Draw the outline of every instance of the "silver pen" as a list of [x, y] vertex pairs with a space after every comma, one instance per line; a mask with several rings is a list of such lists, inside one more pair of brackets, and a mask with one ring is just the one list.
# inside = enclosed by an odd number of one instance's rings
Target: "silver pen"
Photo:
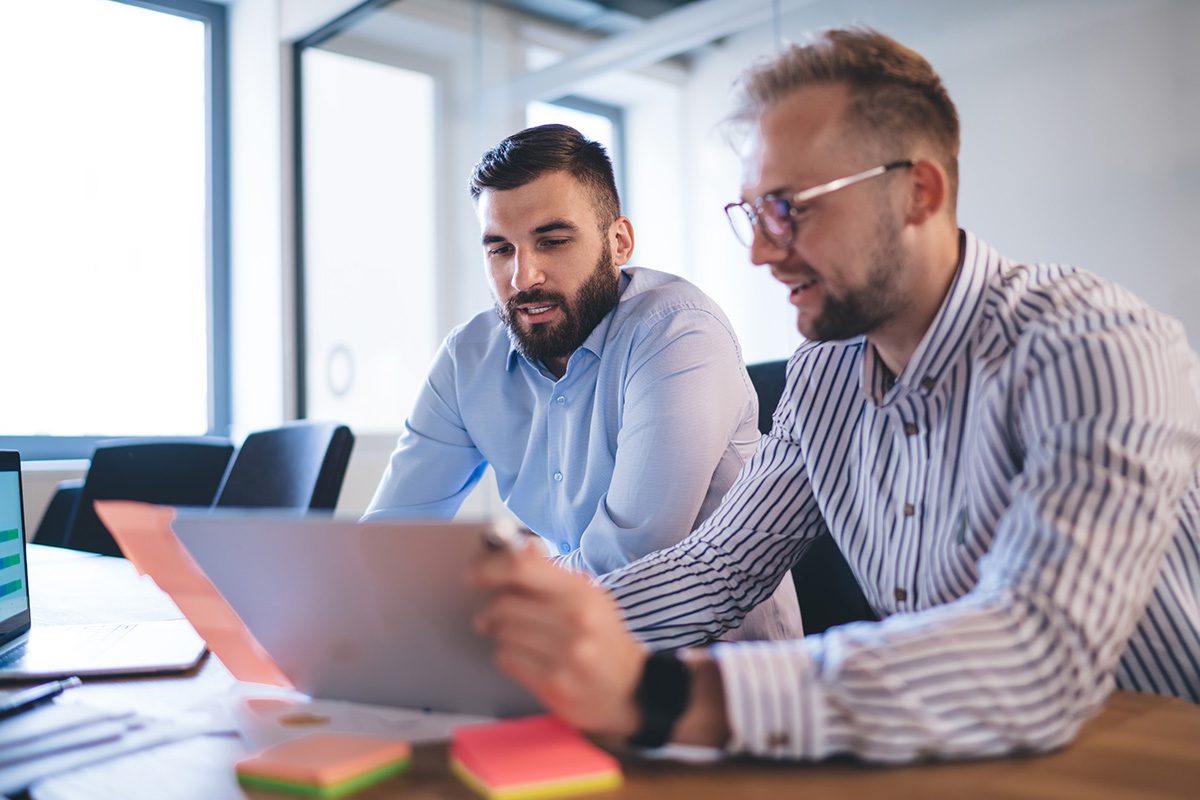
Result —
[[18, 690], [0, 699], [0, 719], [18, 714], [51, 700], [61, 694], [67, 689], [79, 686], [83, 683], [78, 677], [70, 677], [63, 680], [53, 681], [35, 686], [24, 690]]

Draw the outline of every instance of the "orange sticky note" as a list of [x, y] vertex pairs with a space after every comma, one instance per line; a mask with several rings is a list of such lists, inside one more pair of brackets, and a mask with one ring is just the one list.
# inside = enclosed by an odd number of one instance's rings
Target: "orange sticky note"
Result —
[[238, 762], [235, 766], [239, 782], [246, 786], [280, 790], [324, 797], [339, 797], [372, 785], [404, 770], [411, 760], [411, 747], [404, 741], [364, 735], [331, 733], [317, 733], [282, 743]]
[[469, 787], [490, 800], [529, 800], [603, 791], [618, 788], [623, 780], [618, 762], [614, 757], [594, 745], [577, 731], [553, 716], [542, 715], [460, 728], [454, 734], [450, 748], [451, 768]]
[[180, 542], [171, 527], [175, 514], [175, 509], [134, 502], [109, 500], [95, 502], [96, 512], [112, 534], [124, 554], [141, 574], [148, 574], [162, 590], [168, 594], [199, 635], [235, 678], [239, 680], [291, 688], [291, 684]]

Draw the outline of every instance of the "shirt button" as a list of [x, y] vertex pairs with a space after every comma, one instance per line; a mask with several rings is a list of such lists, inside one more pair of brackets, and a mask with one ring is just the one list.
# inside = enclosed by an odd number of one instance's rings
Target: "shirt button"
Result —
[[904, 433], [908, 436], [912, 436], [918, 433], [918, 429], [916, 425], [912, 423], [906, 423], [903, 427]]
[[553, 479], [557, 482], [561, 482], [563, 479], [563, 475], [560, 471], [556, 471], [553, 475]]
[[907, 593], [905, 589], [899, 587], [895, 589], [894, 594], [896, 601], [901, 602], [905, 602], [907, 599]]
[[570, 544], [566, 542], [560, 543], [560, 550], [562, 554], [566, 554], [570, 553], [571, 549], [572, 549]]
[[931, 391], [936, 387], [936, 382], [934, 378], [930, 376], [924, 377], [920, 383], [921, 388], [927, 391]]
[[903, 515], [906, 517], [912, 517], [915, 513], [915, 506], [911, 503], [905, 503], [903, 507]]
[[559, 405], [564, 405], [566, 401], [565, 396], [561, 395], [556, 397], [556, 403]]

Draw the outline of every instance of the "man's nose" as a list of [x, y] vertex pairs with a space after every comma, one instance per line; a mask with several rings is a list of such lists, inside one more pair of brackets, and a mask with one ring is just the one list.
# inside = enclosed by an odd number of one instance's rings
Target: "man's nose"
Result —
[[545, 276], [536, 254], [531, 253], [519, 254], [514, 258], [511, 285], [516, 291], [526, 291], [544, 282]]
[[759, 266], [775, 263], [784, 260], [788, 254], [790, 246], [780, 246], [769, 239], [763, 232], [760, 225], [755, 225], [752, 243], [749, 249], [750, 259], [753, 264]]

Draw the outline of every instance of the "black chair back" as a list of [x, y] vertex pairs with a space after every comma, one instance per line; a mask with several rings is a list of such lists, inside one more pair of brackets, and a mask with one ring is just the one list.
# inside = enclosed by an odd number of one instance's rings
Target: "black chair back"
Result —
[[785, 386], [787, 360], [778, 360], [747, 365], [747, 371], [757, 394], [759, 404], [758, 415], [758, 428], [763, 435], [767, 434], [772, 426], [772, 416], [779, 402]]
[[247, 437], [221, 483], [214, 506], [238, 508], [268, 508], [314, 510], [333, 510], [336, 506], [355, 438], [348, 427], [337, 423], [301, 421], [268, 430], [252, 433]]
[[[877, 619], [845, 559], [831, 536], [826, 533], [815, 539], [791, 571], [798, 598], [805, 634], [821, 633], [831, 627], [854, 621]], [[786, 383], [786, 360], [748, 364], [747, 369], [759, 399], [759, 430], [765, 435], [771, 430], [773, 413], [778, 405]]]
[[62, 480], [57, 484], [55, 492], [42, 517], [33, 539], [36, 544], [56, 546], [65, 546], [78, 509], [84, 481], [80, 479]]
[[96, 514], [93, 504], [96, 500], [132, 500], [174, 506], [210, 506], [234, 449], [228, 440], [215, 437], [204, 437], [195, 439], [153, 442], [129, 440], [106, 442], [97, 445], [81, 491], [79, 506], [65, 543], [70, 548], [108, 555], [121, 555], [119, 548]]

